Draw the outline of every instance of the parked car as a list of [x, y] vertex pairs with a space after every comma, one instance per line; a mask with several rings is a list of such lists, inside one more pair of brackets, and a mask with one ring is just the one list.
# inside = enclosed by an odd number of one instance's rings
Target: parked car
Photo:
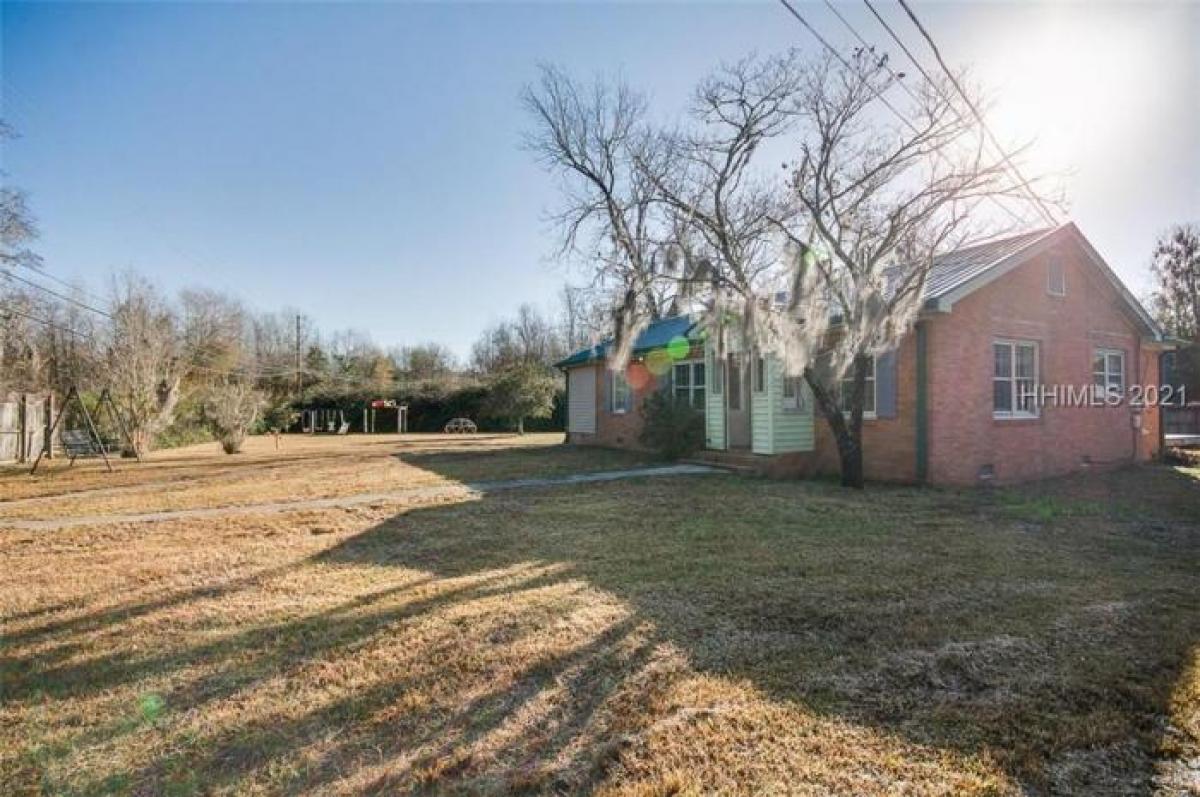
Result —
[[455, 418], [446, 423], [443, 432], [449, 434], [456, 434], [473, 433], [477, 432], [477, 427], [475, 423], [469, 419], [461, 418]]

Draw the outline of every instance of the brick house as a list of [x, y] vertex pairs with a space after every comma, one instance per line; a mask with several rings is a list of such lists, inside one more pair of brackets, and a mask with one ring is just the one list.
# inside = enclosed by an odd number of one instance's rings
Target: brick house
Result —
[[[929, 276], [920, 319], [895, 350], [877, 358], [868, 382], [863, 438], [866, 478], [885, 481], [965, 485], [984, 481], [1019, 482], [1090, 468], [1144, 461], [1158, 454], [1159, 409], [1135, 401], [1140, 387], [1159, 385], [1159, 355], [1164, 346], [1161, 330], [1077, 228], [1071, 223], [980, 244], [938, 257]], [[652, 390], [669, 389], [704, 413], [707, 450], [738, 453], [764, 472], [802, 474], [838, 472], [837, 448], [801, 377], [784, 373], [779, 359], [751, 351], [733, 351], [720, 358], [697, 326], [683, 316], [654, 322], [635, 342], [632, 360], [622, 373], [607, 368], [608, 343], [579, 351], [557, 364], [568, 376], [568, 442], [637, 449], [643, 399]]]

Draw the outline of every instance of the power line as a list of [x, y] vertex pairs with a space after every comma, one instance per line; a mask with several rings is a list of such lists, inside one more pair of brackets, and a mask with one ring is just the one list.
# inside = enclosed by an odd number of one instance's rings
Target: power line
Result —
[[913, 11], [906, 0], [897, 0], [929, 45], [940, 67], [982, 128], [988, 140], [997, 148], [1004, 162], [1020, 180], [1022, 186], [1029, 197], [1041, 211], [1045, 219], [1052, 225], [1057, 225], [1057, 219], [1041, 198], [1033, 192], [1028, 181], [1021, 173], [1006, 151], [1001, 145], [981, 113], [965, 91], [942, 57], [940, 50], [930, 34]]
[[[875, 18], [914, 66], [931, 86], [945, 99], [949, 100], [921, 62], [909, 48], [898, 34], [884, 18], [870, 0], [863, 1]], [[1010, 173], [1037, 205], [1041, 203], [1034, 194], [1027, 181], [1011, 161], [1006, 151], [993, 138], [992, 142], [999, 151]], [[1057, 223], [1053, 215], [1048, 215], [1043, 205], [1040, 215], [1052, 225]], [[955, 114], [961, 119], [961, 115], [954, 109]], [[984, 124], [985, 132], [991, 132], [986, 129]]]
[[[795, 18], [848, 70], [853, 72], [854, 68], [799, 12], [788, 0], [778, 0], [788, 12]], [[868, 88], [876, 98], [880, 101], [915, 134], [920, 132], [911, 121], [905, 116], [877, 90], [868, 83]]]
[[2, 311], [3, 315], [8, 316], [16, 315], [27, 319], [70, 334], [83, 337], [95, 341], [94, 336], [89, 332], [74, 329], [43, 318], [26, 313], [12, 308], [9, 308]]
[[93, 301], [103, 303], [105, 299], [81, 286], [59, 278], [52, 274], [29, 264], [18, 261], [15, 265], [25, 267], [32, 272], [61, 286], [88, 298]]
[[68, 302], [81, 308], [93, 312], [111, 319], [112, 315], [105, 311], [99, 309], [66, 295], [28, 279], [21, 277], [6, 269], [0, 269], [0, 273], [11, 280], [15, 280], [42, 291], [59, 299]]
[[[788, 0], [778, 0], [785, 8], [813, 37], [849, 71], [853, 72], [854, 68], [799, 12]], [[914, 124], [876, 89], [868, 82], [864, 83], [875, 97], [913, 133], [919, 135], [919, 131]], [[1025, 218], [1010, 208], [993, 195], [985, 197], [1015, 221], [1023, 225], [1027, 224]], [[866, 47], [871, 48], [863, 38], [843, 16], [830, 6], [834, 12], [859, 40]], [[885, 64], [885, 68], [912, 97], [912, 92], [901, 81], [900, 77]], [[944, 154], [935, 153], [943, 162], [947, 161]]]

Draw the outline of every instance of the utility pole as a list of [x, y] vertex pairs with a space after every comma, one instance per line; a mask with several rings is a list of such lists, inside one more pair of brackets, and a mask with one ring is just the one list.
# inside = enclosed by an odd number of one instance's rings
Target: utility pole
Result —
[[301, 314], [296, 314], [295, 320], [295, 400], [299, 401], [301, 390], [301, 378], [300, 374], [301, 364]]

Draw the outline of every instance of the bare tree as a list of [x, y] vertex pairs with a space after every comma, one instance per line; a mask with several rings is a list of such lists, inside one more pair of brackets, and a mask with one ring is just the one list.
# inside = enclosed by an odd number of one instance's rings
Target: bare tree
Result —
[[[25, 266], [36, 267], [41, 264], [41, 258], [27, 246], [38, 237], [37, 226], [29, 209], [25, 192], [8, 184], [8, 174], [0, 170], [0, 177], [4, 182], [0, 187], [0, 266], [7, 267]], [[16, 134], [10, 125], [0, 119], [0, 140], [14, 138]]]
[[797, 117], [796, 99], [802, 78], [802, 64], [796, 51], [765, 58], [751, 57], [722, 66], [702, 81], [693, 95], [689, 126], [659, 136], [660, 145], [649, 149], [652, 153], [665, 152], [665, 168], [639, 158], [639, 164], [672, 213], [672, 251], [682, 262], [669, 272], [679, 277], [683, 295], [699, 295], [734, 303], [739, 308], [758, 301], [779, 269], [776, 223], [787, 215], [788, 207], [777, 179], [771, 180], [759, 163], [765, 144], [791, 130]]
[[399, 370], [408, 378], [414, 380], [429, 380], [447, 376], [454, 372], [457, 366], [455, 355], [447, 346], [433, 342], [423, 344], [400, 347], [394, 351], [392, 356]]
[[472, 365], [481, 373], [492, 374], [517, 364], [533, 364], [547, 366], [564, 354], [565, 347], [554, 325], [531, 305], [522, 304], [515, 318], [500, 322], [485, 330], [472, 348]]
[[1157, 284], [1154, 296], [1154, 305], [1160, 321], [1170, 333], [1200, 344], [1200, 224], [1179, 224], [1161, 236], [1154, 247], [1151, 269]]
[[139, 454], [147, 452], [152, 446], [156, 435], [170, 424], [179, 398], [184, 365], [179, 355], [179, 343], [174, 314], [166, 301], [150, 283], [130, 273], [115, 281], [111, 311], [112, 317], [106, 354], [106, 369], [113, 396], [128, 426], [133, 445]]
[[590, 87], [579, 84], [558, 68], [543, 65], [538, 85], [526, 87], [521, 97], [533, 123], [524, 143], [545, 167], [562, 179], [563, 205], [554, 218], [562, 234], [560, 254], [582, 256], [595, 277], [596, 286], [614, 290], [614, 325], [618, 342], [631, 341], [647, 319], [657, 318], [664, 310], [661, 271], [667, 260], [657, 256], [662, 244], [657, 194], [651, 174], [664, 161], [648, 149], [654, 142], [646, 127], [646, 100], [622, 81], [596, 80]]
[[209, 289], [189, 289], [181, 292], [179, 297], [182, 331], [181, 350], [186, 360], [195, 367], [217, 371], [239, 367], [254, 356], [248, 314], [242, 304], [236, 299]]
[[560, 293], [561, 310], [560, 319], [564, 349], [569, 352], [598, 343], [609, 334], [611, 326], [611, 315], [601, 297], [589, 286], [577, 286], [565, 284]]
[[1032, 190], [1007, 163], [1010, 156], [987, 150], [983, 131], [947, 83], [920, 83], [909, 93], [904, 123], [890, 124], [880, 109], [882, 95], [899, 79], [873, 51], [861, 50], [848, 61], [827, 57], [807, 64], [797, 96], [800, 130], [798, 154], [790, 170], [791, 218], [779, 220], [785, 235], [789, 300], [784, 307], [746, 303], [749, 336], [760, 349], [780, 352], [791, 373], [802, 373], [838, 444], [843, 484], [860, 488], [863, 483], [862, 424], [865, 380], [872, 358], [895, 348], [917, 319], [928, 274], [937, 255], [996, 233], [976, 207], [986, 197], [1027, 197]]
[[204, 394], [204, 412], [223, 451], [227, 454], [239, 453], [247, 434], [257, 420], [265, 402], [265, 395], [255, 387], [255, 379], [245, 376], [223, 375], [211, 383]]

